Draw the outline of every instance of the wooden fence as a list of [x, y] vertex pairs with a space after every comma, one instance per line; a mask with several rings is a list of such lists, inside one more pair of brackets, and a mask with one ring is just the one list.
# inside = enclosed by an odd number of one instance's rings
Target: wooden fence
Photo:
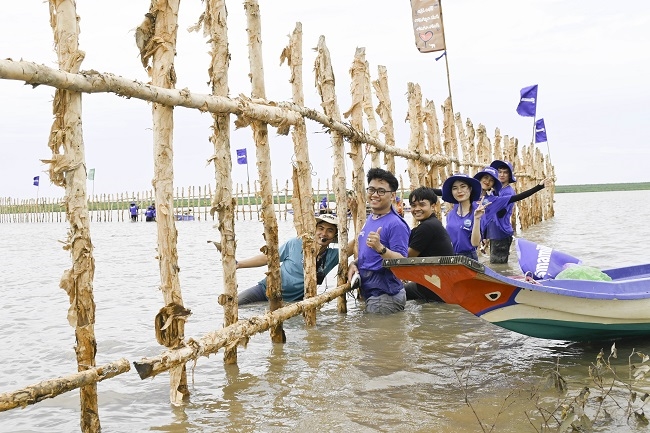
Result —
[[[224, 349], [224, 363], [237, 363], [237, 347], [254, 334], [268, 329], [273, 343], [286, 342], [282, 321], [302, 313], [307, 327], [314, 325], [318, 306], [335, 299], [340, 313], [347, 311], [345, 293], [350, 287], [346, 281], [348, 228], [339, 223], [341, 269], [336, 290], [314, 297], [316, 290], [314, 231], [314, 202], [305, 121], [316, 121], [330, 134], [334, 162], [332, 192], [343, 216], [347, 211], [346, 197], [349, 183], [357, 197], [364, 197], [364, 157], [368, 153], [371, 166], [382, 166], [382, 152], [387, 170], [395, 171], [394, 157], [408, 159], [408, 187], [437, 186], [449, 175], [456, 172], [475, 173], [494, 159], [510, 160], [516, 166], [519, 190], [527, 189], [546, 177], [553, 177], [553, 167], [533, 145], [520, 148], [516, 139], [502, 136], [498, 128], [490, 141], [485, 128], [452, 112], [450, 99], [443, 103], [441, 128], [433, 101], [423, 102], [419, 84], [407, 83], [408, 119], [412, 133], [405, 148], [396, 144], [386, 68], [378, 66], [378, 79], [373, 82], [364, 49], [359, 47], [352, 61], [352, 107], [342, 115], [337, 101], [333, 69], [324, 37], [319, 38], [315, 66], [316, 87], [322, 102], [322, 111], [304, 107], [302, 68], [302, 27], [298, 22], [281, 57], [290, 70], [292, 101], [268, 101], [265, 94], [261, 42], [261, 14], [257, 0], [245, 0], [251, 83], [250, 97], [228, 89], [229, 51], [225, 0], [207, 0], [200, 24], [209, 40], [212, 58], [208, 66], [211, 95], [199, 95], [187, 89], [177, 90], [174, 67], [179, 0], [153, 0], [142, 24], [136, 30], [137, 46], [143, 66], [152, 79], [149, 84], [107, 73], [80, 70], [85, 55], [79, 49], [79, 18], [74, 0], [50, 0], [51, 23], [60, 69], [25, 61], [0, 59], [0, 79], [19, 80], [31, 85], [55, 86], [54, 119], [48, 144], [51, 151], [49, 180], [65, 190], [65, 200], [25, 203], [25, 214], [37, 220], [44, 210], [63, 205], [70, 228], [65, 248], [71, 251], [72, 269], [65, 270], [61, 283], [70, 299], [71, 309], [59, 313], [73, 317], [78, 372], [55, 382], [54, 390], [47, 381], [25, 389], [0, 395], [0, 411], [30, 404], [79, 387], [81, 404], [80, 424], [82, 432], [100, 432], [96, 382], [128, 370], [128, 363], [118, 361], [107, 366], [114, 374], [104, 376], [104, 367], [95, 366], [97, 343], [94, 336], [95, 306], [93, 293], [94, 259], [89, 223], [106, 219], [107, 211], [93, 211], [93, 203], [130, 203], [133, 194], [87, 199], [85, 152], [81, 124], [81, 97], [83, 93], [109, 92], [122, 97], [151, 101], [154, 149], [154, 191], [135, 198], [145, 204], [154, 200], [158, 211], [157, 228], [160, 287], [164, 302], [159, 314], [165, 329], [158, 341], [166, 347], [158, 357], [144, 358], [134, 363], [142, 379], [169, 370], [170, 402], [175, 405], [187, 404], [189, 396], [185, 363]], [[223, 275], [223, 293], [218, 300], [224, 309], [224, 328], [186, 341], [183, 328], [187, 318], [178, 271], [177, 238], [174, 215], [185, 208], [173, 186], [173, 106], [181, 106], [213, 113], [212, 140], [214, 146], [215, 190], [211, 195], [210, 215], [216, 215], [221, 236]], [[282, 198], [277, 180], [273, 194], [268, 126], [277, 128], [277, 134], [292, 134], [296, 159], [288, 168], [292, 171], [292, 195], [286, 182], [283, 200], [286, 213], [290, 197], [297, 235], [303, 239], [306, 300], [285, 307], [280, 290], [276, 200]], [[245, 197], [249, 219], [253, 216], [253, 196], [262, 200], [256, 217], [263, 221], [268, 264], [269, 314], [238, 322], [234, 223], [237, 201]], [[251, 192], [238, 186], [233, 192], [231, 176], [230, 115], [236, 115], [235, 126], [250, 127], [256, 144], [258, 179], [267, 179]], [[520, 224], [524, 227], [552, 216], [552, 189], [539, 194], [520, 207]], [[207, 198], [206, 189], [180, 193], [181, 200]], [[365, 202], [357, 200], [358, 228], [365, 217]], [[344, 157], [352, 160], [352, 170], [346, 169]], [[383, 126], [378, 126], [375, 112]]]

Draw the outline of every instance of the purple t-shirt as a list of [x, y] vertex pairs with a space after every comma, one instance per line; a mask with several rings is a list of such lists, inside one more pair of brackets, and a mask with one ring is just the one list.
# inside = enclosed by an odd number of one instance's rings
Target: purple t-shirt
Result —
[[359, 252], [358, 261], [358, 267], [361, 280], [361, 293], [365, 299], [383, 294], [396, 295], [403, 287], [403, 282], [390, 271], [382, 266], [383, 258], [365, 243], [370, 232], [376, 232], [381, 226], [380, 238], [381, 244], [392, 251], [401, 253], [404, 257], [408, 257], [408, 244], [410, 229], [407, 223], [391, 208], [391, 211], [378, 219], [374, 219], [369, 215], [358, 237]]
[[[511, 223], [511, 219], [514, 208], [514, 203], [510, 203], [506, 207], [505, 215], [501, 217], [497, 216], [487, 223], [486, 230], [485, 232], [487, 239], [504, 239], [513, 235], [514, 231]], [[513, 196], [515, 192], [511, 185], [507, 185], [500, 190], [499, 197]]]
[[[466, 254], [477, 249], [471, 243], [471, 235], [474, 223], [474, 214], [477, 206], [476, 202], [472, 202], [470, 211], [467, 215], [463, 216], [458, 215], [459, 204], [455, 204], [451, 211], [447, 212], [447, 223], [446, 228], [451, 238], [455, 254]], [[485, 213], [481, 219], [481, 226], [489, 225], [496, 217], [496, 213], [506, 207], [510, 198], [509, 196], [486, 196], [484, 200], [488, 200], [490, 203], [486, 208]]]

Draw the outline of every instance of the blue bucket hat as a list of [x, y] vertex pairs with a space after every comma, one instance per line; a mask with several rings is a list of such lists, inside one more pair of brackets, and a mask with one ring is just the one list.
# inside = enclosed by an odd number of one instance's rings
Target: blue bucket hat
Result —
[[501, 183], [498, 178], [498, 173], [496, 169], [492, 167], [485, 167], [484, 169], [478, 172], [473, 177], [480, 182], [483, 176], [488, 175], [492, 177], [494, 181], [493, 188], [496, 196], [498, 194], [502, 187]]
[[493, 168], [497, 169], [504, 168], [509, 170], [509, 174], [510, 178], [509, 183], [513, 183], [516, 182], [516, 177], [514, 176], [513, 167], [511, 163], [507, 161], [497, 160], [495, 160], [489, 165]]
[[461, 173], [450, 176], [443, 184], [442, 189], [442, 198], [445, 202], [452, 203], [458, 203], [458, 201], [453, 197], [452, 190], [453, 183], [456, 181], [460, 181], [468, 184], [471, 188], [470, 200], [475, 201], [479, 199], [482, 190], [480, 182], [472, 177], [471, 177], [466, 174], [459, 174]]

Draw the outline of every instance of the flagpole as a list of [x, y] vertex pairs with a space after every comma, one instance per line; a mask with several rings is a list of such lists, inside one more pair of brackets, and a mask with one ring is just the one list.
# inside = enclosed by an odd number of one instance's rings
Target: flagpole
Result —
[[453, 122], [455, 114], [453, 107], [452, 91], [451, 90], [450, 77], [448, 61], [448, 54], [446, 50], [446, 41], [444, 29], [445, 29], [444, 24], [442, 8], [442, 2], [443, 1], [439, 0], [440, 10], [440, 22], [442, 29], [442, 37], [444, 49], [443, 56], [444, 54], [445, 60], [446, 71], [447, 77], [448, 91], [450, 102], [450, 106], [452, 113], [452, 122]]

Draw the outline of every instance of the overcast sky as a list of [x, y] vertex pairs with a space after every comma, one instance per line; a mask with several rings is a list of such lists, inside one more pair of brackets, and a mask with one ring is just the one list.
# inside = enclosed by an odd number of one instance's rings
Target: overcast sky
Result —
[[[515, 112], [521, 87], [539, 84], [537, 116], [545, 119], [552, 162], [556, 167], [557, 184], [649, 182], [650, 150], [647, 141], [650, 89], [650, 1], [632, 0], [618, 2], [565, 0], [448, 0], [442, 4], [454, 109], [477, 126], [483, 123], [492, 139], [495, 128], [527, 145], [532, 137], [532, 118], [521, 117]], [[377, 76], [377, 65], [387, 66], [398, 145], [405, 148], [408, 141], [406, 91], [408, 82], [420, 83], [424, 98], [434, 101], [438, 111], [448, 92], [444, 60], [435, 62], [438, 53], [420, 54], [415, 47], [408, 0], [331, 0], [324, 2], [301, 0], [260, 0], [267, 98], [275, 101], [291, 99], [288, 66], [279, 64], [280, 54], [297, 22], [303, 23], [304, 77], [307, 107], [320, 108], [313, 76], [314, 50], [320, 35], [324, 35], [333, 59], [339, 105], [343, 113], [350, 107], [350, 68], [356, 47], [365, 47], [373, 81]], [[136, 99], [127, 100], [111, 94], [92, 94], [83, 98], [83, 127], [87, 167], [96, 169], [95, 181], [88, 184], [88, 192], [98, 194], [133, 193], [152, 189], [153, 160], [150, 104]], [[34, 89], [18, 81], [0, 80], [0, 138], [4, 162], [0, 171], [0, 197], [25, 197], [62, 197], [63, 189], [50, 185], [47, 168], [40, 160], [51, 157], [47, 142], [52, 120], [53, 89], [42, 85]], [[133, 33], [149, 6], [149, 0], [114, 0], [108, 3], [91, 0], [76, 0], [80, 24], [80, 48], [87, 53], [81, 69], [108, 72], [145, 82], [149, 80], [141, 65]], [[0, 20], [0, 56], [57, 67], [46, 1], [38, 0], [5, 2]], [[214, 153], [209, 142], [211, 115], [184, 108], [175, 109], [174, 154], [175, 187], [214, 185], [214, 168], [205, 162]], [[182, 0], [179, 17], [178, 50], [175, 65], [179, 87], [198, 93], [208, 93], [209, 46], [201, 33], [189, 33], [187, 29], [196, 22], [204, 6], [200, 0]], [[230, 95], [250, 94], [245, 15], [242, 1], [229, 1]], [[317, 124], [308, 125], [315, 188], [332, 174], [330, 141]], [[293, 145], [289, 137], [280, 137], [270, 128], [273, 174], [282, 187], [288, 178]], [[232, 132], [231, 149], [248, 148], [250, 180], [257, 178], [251, 129]], [[246, 182], [246, 166], [236, 164], [233, 154], [233, 182]], [[32, 186], [33, 176], [41, 175], [41, 187]], [[407, 179], [404, 164], [397, 171]], [[540, 145], [541, 150], [547, 154], [547, 144]]]

